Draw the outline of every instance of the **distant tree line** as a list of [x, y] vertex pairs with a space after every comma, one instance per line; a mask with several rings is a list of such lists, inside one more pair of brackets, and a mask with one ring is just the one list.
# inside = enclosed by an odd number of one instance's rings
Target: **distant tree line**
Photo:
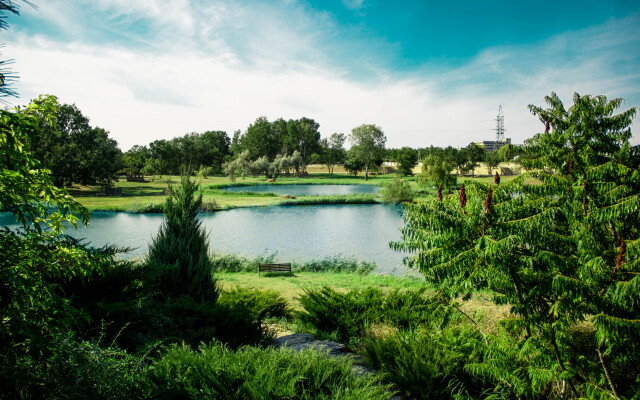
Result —
[[333, 173], [335, 165], [341, 164], [350, 172], [356, 174], [361, 171], [365, 172], [366, 180], [370, 170], [379, 167], [384, 161], [386, 137], [380, 128], [374, 125], [364, 124], [353, 129], [348, 138], [352, 147], [347, 151], [344, 147], [347, 137], [344, 133], [334, 133], [323, 139], [318, 130], [320, 125], [312, 119], [306, 117], [296, 120], [291, 119], [287, 121], [281, 118], [269, 123], [266, 117], [260, 117], [243, 133], [236, 131], [231, 144], [233, 159], [224, 165], [225, 172], [233, 179], [238, 175], [256, 175], [264, 173], [268, 178], [275, 179], [282, 173], [288, 174], [294, 171], [299, 175], [306, 174], [306, 166], [311, 163], [325, 165], [329, 174]]
[[203, 133], [191, 133], [168, 140], [162, 139], [153, 141], [147, 146], [134, 146], [123, 155], [123, 172], [128, 174], [163, 175], [175, 175], [185, 172], [190, 174], [200, 172], [206, 174], [221, 174], [223, 164], [231, 154], [231, 142], [225, 131], [207, 131]]
[[[41, 118], [33, 138], [34, 155], [45, 169], [50, 170], [55, 184], [60, 188], [74, 184], [109, 186], [119, 174], [174, 175], [183, 173], [207, 175], [226, 174], [231, 177], [263, 174], [272, 180], [283, 174], [305, 175], [308, 164], [324, 164], [331, 175], [336, 165], [341, 165], [350, 173], [364, 172], [366, 178], [386, 161], [396, 162], [399, 176], [410, 176], [418, 162], [423, 162], [421, 181], [446, 186], [455, 183], [454, 174], [471, 174], [480, 162], [485, 162], [491, 170], [502, 161], [508, 161], [523, 153], [521, 148], [510, 145], [503, 146], [497, 153], [486, 152], [481, 146], [471, 144], [463, 149], [431, 147], [419, 149], [404, 147], [397, 149], [386, 149], [386, 136], [380, 127], [370, 124], [364, 124], [352, 129], [351, 134], [338, 133], [322, 138], [319, 132], [319, 123], [308, 117], [285, 120], [280, 118], [270, 122], [266, 117], [258, 117], [244, 132], [236, 131], [231, 139], [226, 132], [212, 130], [201, 133], [194, 132], [168, 140], [160, 139], [145, 145], [136, 145], [124, 153], [105, 129], [91, 126], [89, 119], [74, 105], [58, 104], [55, 122]], [[348, 141], [350, 145], [349, 151], [344, 148]]]

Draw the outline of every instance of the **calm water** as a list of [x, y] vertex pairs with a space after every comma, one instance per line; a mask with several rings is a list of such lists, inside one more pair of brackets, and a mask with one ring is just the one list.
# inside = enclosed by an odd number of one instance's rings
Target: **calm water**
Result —
[[[380, 205], [324, 205], [317, 206], [273, 207], [237, 209], [202, 215], [203, 225], [209, 233], [211, 251], [223, 254], [229, 253], [251, 257], [275, 254], [276, 261], [284, 262], [317, 260], [338, 256], [377, 263], [377, 272], [388, 273], [406, 270], [402, 265], [403, 254], [389, 250], [388, 242], [400, 239], [400, 229], [403, 225], [402, 210], [400, 206]], [[78, 238], [84, 238], [94, 246], [100, 247], [106, 244], [136, 247], [128, 256], [138, 256], [146, 253], [149, 243], [160, 227], [163, 218], [161, 214], [137, 214], [106, 212], [93, 212], [89, 228], [67, 229], [65, 233]], [[16, 227], [13, 217], [7, 213], [0, 213], [0, 225]]]
[[381, 187], [370, 185], [323, 185], [264, 185], [242, 186], [234, 186], [222, 188], [222, 190], [232, 192], [264, 192], [275, 193], [281, 195], [303, 196], [307, 195], [311, 196], [316, 195], [334, 195], [357, 194], [366, 194], [377, 193]]

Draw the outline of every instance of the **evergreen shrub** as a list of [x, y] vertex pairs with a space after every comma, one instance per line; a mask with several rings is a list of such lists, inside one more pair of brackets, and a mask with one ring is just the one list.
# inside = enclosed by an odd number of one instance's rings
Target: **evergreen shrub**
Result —
[[198, 186], [186, 176], [182, 176], [180, 185], [175, 189], [169, 186], [169, 195], [165, 204], [165, 218], [158, 234], [153, 240], [150, 246], [147, 261], [148, 265], [165, 266], [165, 271], [159, 278], [158, 287], [164, 295], [169, 296], [187, 295], [202, 301], [215, 302], [219, 294], [219, 290], [213, 277], [213, 266], [208, 253], [208, 238], [197, 215], [202, 203], [202, 193], [197, 194]]
[[146, 398], [147, 390], [149, 386], [146, 377], [146, 370], [149, 359], [130, 354], [116, 347], [104, 346], [94, 341], [79, 341], [69, 335], [50, 342], [38, 352], [23, 354], [13, 359], [11, 363], [3, 363], [0, 369], [2, 376], [0, 380], [0, 399], [16, 399], [20, 398], [33, 399], [121, 399]]
[[389, 399], [392, 393], [373, 375], [358, 377], [351, 372], [351, 363], [329, 358], [324, 352], [310, 351], [296, 352], [286, 349], [263, 349], [252, 347], [245, 347], [237, 351], [231, 351], [217, 342], [200, 346], [199, 351], [194, 351], [187, 347], [174, 345], [149, 369], [149, 377], [152, 383], [152, 397], [162, 399], [190, 399], [209, 398], [250, 400], [255, 399], [342, 399], [350, 400]]
[[368, 329], [375, 324], [387, 324], [394, 327], [403, 328], [408, 328], [436, 321], [443, 323], [448, 319], [448, 314], [440, 305], [438, 301], [425, 295], [425, 289], [415, 290], [396, 290], [386, 294], [379, 289], [370, 287], [363, 290], [353, 290], [346, 293], [340, 293], [329, 287], [324, 287], [318, 290], [306, 290], [299, 300], [304, 310], [295, 314], [299, 320], [319, 333], [332, 334], [336, 339], [344, 342], [357, 339], [366, 335]]
[[481, 334], [474, 328], [461, 325], [439, 329], [422, 328], [415, 330], [405, 330], [388, 337], [365, 340], [364, 348], [372, 367], [381, 372], [385, 382], [390, 383], [407, 398], [418, 399], [440, 399], [463, 398], [468, 399], [487, 398], [482, 395], [494, 388], [492, 384], [472, 375], [465, 371], [467, 363], [482, 362], [485, 349]]
[[255, 289], [239, 288], [235, 288], [230, 290], [223, 290], [219, 300], [219, 304], [226, 305], [237, 308], [246, 308], [252, 315], [265, 317], [284, 318], [289, 318], [291, 315], [291, 311], [286, 300], [280, 296], [278, 292], [269, 290], [263, 291]]

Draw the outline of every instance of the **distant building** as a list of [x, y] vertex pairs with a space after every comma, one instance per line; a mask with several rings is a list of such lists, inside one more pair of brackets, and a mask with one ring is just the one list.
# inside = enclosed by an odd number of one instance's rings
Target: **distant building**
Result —
[[505, 138], [501, 140], [487, 141], [475, 142], [474, 144], [478, 145], [479, 146], [484, 147], [487, 152], [495, 152], [499, 150], [502, 146], [509, 144], [511, 144], [511, 138]]
[[486, 152], [495, 152], [499, 150], [503, 145], [511, 144], [511, 138], [505, 138], [504, 117], [502, 107], [500, 104], [499, 108], [498, 115], [496, 119], [496, 140], [490, 141], [475, 142], [475, 144], [479, 146], [484, 147]]

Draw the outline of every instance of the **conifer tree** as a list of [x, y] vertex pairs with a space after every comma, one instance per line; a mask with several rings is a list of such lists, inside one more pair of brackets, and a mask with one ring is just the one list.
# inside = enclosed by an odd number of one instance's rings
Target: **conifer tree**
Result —
[[165, 204], [165, 219], [156, 238], [155, 237], [149, 247], [148, 264], [157, 267], [161, 267], [162, 272], [159, 278], [159, 287], [163, 294], [167, 296], [187, 295], [197, 300], [204, 301], [217, 301], [219, 290], [213, 277], [213, 265], [208, 254], [208, 238], [197, 215], [202, 203], [202, 193], [196, 195], [199, 186], [184, 174], [181, 179], [181, 184], [175, 189], [169, 186], [169, 195]]
[[[408, 206], [402, 242], [392, 244], [393, 248], [413, 253], [408, 262], [424, 273], [428, 281], [436, 285], [444, 296], [469, 298], [478, 288], [492, 290], [496, 304], [509, 304], [514, 318], [504, 324], [520, 341], [518, 354], [526, 372], [518, 376], [497, 366], [499, 358], [495, 356], [483, 366], [475, 366], [475, 371], [489, 375], [513, 388], [526, 387], [538, 394], [554, 392], [575, 395], [584, 391], [585, 382], [616, 396], [632, 393], [640, 387], [638, 372], [640, 328], [639, 232], [640, 222], [640, 177], [638, 167], [638, 149], [629, 145], [631, 133], [628, 128], [637, 111], [635, 107], [618, 114], [613, 114], [623, 104], [621, 99], [607, 100], [606, 96], [574, 96], [574, 105], [566, 110], [557, 96], [553, 93], [546, 98], [549, 108], [530, 106], [531, 112], [552, 128], [535, 136], [528, 145], [531, 158], [526, 166], [534, 171], [501, 185], [469, 184], [465, 186], [465, 200], [448, 197], [441, 202], [436, 199]], [[589, 319], [595, 330], [592, 352], [598, 355], [597, 365], [591, 362], [591, 353], [583, 354], [573, 343], [572, 332], [577, 324]], [[526, 184], [525, 179], [530, 176], [542, 183], [537, 185]], [[587, 379], [595, 368], [601, 372], [596, 379]]]

